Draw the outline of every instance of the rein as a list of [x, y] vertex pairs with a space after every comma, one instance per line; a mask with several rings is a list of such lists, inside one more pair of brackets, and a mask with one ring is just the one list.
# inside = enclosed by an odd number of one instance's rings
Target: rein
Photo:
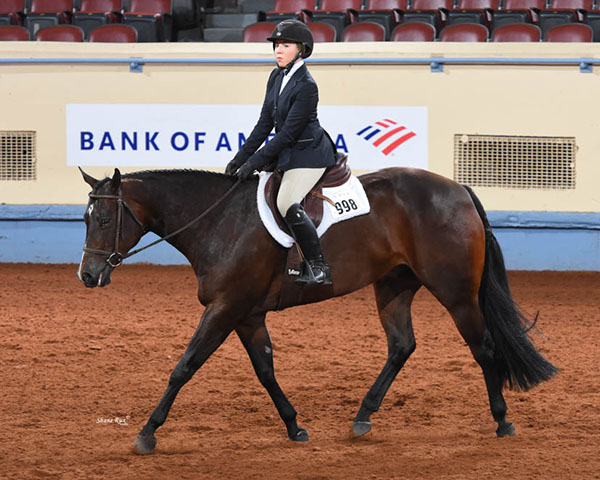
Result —
[[241, 181], [238, 179], [221, 197], [197, 217], [182, 227], [164, 236], [145, 246], [129, 252], [124, 255], [119, 252], [119, 239], [122, 235], [122, 229], [123, 207], [127, 211], [142, 229], [145, 234], [147, 231], [143, 224], [137, 217], [129, 205], [123, 200], [122, 193], [119, 188], [119, 195], [102, 195], [90, 193], [89, 197], [93, 199], [108, 199], [117, 201], [117, 227], [115, 233], [115, 238], [114, 247], [112, 252], [104, 250], [88, 248], [86, 245], [83, 249], [84, 252], [93, 254], [108, 255], [106, 261], [111, 267], [115, 268], [122, 264], [123, 260], [130, 257], [155, 245], [171, 238], [185, 230], [194, 224], [214, 210], [219, 205], [237, 188]]

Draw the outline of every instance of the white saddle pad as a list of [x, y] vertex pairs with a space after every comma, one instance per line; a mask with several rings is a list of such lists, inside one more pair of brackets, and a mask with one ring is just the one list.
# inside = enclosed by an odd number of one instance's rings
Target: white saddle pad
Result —
[[[322, 194], [334, 202], [335, 206], [324, 200], [322, 221], [317, 229], [317, 233], [320, 238], [333, 224], [359, 216], [370, 213], [370, 205], [363, 187], [359, 180], [353, 174], [348, 181], [341, 186], [330, 188], [323, 188]], [[285, 248], [290, 248], [294, 243], [294, 239], [279, 227], [265, 199], [265, 186], [272, 172], [260, 172], [257, 193], [257, 204], [260, 217], [266, 229], [275, 240]]]

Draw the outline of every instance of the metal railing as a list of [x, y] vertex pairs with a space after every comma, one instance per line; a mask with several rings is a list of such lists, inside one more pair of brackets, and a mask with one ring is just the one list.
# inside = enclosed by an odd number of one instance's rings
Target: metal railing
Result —
[[[600, 65], [600, 59], [583, 57], [575, 58], [518, 58], [474, 57], [416, 57], [414, 58], [321, 58], [307, 59], [308, 63], [318, 65], [429, 65], [432, 72], [442, 72], [445, 65], [470, 65], [493, 66], [513, 65], [520, 66], [578, 66], [581, 73], [592, 73], [594, 65]], [[257, 65], [274, 63], [272, 59], [260, 58], [165, 58], [131, 57], [129, 58], [0, 58], [0, 65], [13, 64], [68, 64], [72, 65], [81, 64], [125, 64], [129, 65], [130, 72], [138, 73], [143, 71], [144, 65], [155, 65], [159, 64], [168, 65], [176, 64], [203, 65], [237, 65], [252, 64]]]

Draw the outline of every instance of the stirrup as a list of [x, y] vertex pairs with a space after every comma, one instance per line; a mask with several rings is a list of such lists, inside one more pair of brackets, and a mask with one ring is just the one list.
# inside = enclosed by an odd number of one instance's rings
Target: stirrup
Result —
[[295, 279], [295, 283], [310, 285], [331, 285], [332, 283], [331, 275], [329, 266], [323, 262], [310, 262], [305, 260], [303, 263], [303, 271], [300, 277]]

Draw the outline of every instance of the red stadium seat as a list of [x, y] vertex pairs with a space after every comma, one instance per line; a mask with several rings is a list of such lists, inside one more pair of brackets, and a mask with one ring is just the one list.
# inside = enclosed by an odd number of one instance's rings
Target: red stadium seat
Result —
[[504, 5], [503, 10], [516, 10], [520, 9], [527, 10], [531, 8], [541, 9], [545, 8], [546, 0], [504, 0]]
[[342, 12], [348, 9], [353, 9], [358, 10], [361, 8], [362, 0], [321, 0], [319, 8], [317, 11]]
[[273, 9], [266, 12], [265, 20], [271, 22], [279, 22], [286, 19], [299, 19], [303, 21], [309, 21], [309, 16], [315, 8], [315, 0], [276, 0]]
[[335, 42], [336, 34], [335, 29], [331, 25], [324, 23], [320, 23], [315, 22], [307, 24], [313, 35], [314, 41], [318, 43], [323, 42]]
[[449, 11], [448, 16], [447, 25], [462, 23], [480, 23], [489, 27], [492, 23], [493, 15], [493, 11], [500, 9], [500, 0], [458, 0], [456, 8]]
[[393, 41], [434, 41], [436, 34], [435, 27], [429, 23], [417, 22], [409, 22], [397, 26], [392, 33], [390, 40]]
[[362, 0], [322, 0], [318, 10], [313, 11], [311, 17], [314, 22], [327, 23], [333, 26], [336, 31], [336, 40], [340, 42], [343, 30], [346, 26], [357, 21], [357, 14], [362, 5]]
[[316, 4], [315, 0], [275, 0], [274, 8], [266, 13], [283, 13], [298, 12], [302, 10], [307, 10], [311, 11], [315, 9]]
[[122, 0], [81, 0], [78, 11], [87, 12], [117, 12], [121, 10], [122, 6]]
[[441, 8], [449, 9], [452, 8], [453, 1], [449, 2], [445, 0], [413, 0], [412, 7], [407, 11], [420, 10], [433, 10]]
[[538, 23], [544, 35], [551, 27], [568, 23], [580, 22], [584, 22], [586, 12], [592, 8], [594, 2], [591, 0], [550, 0], [550, 8], [542, 9], [538, 14], [539, 18]]
[[73, 3], [72, 0], [31, 0], [31, 6], [29, 10], [30, 13], [60, 13], [64, 11], [72, 11], [73, 7]]
[[593, 6], [594, 2], [593, 0], [550, 0], [550, 7], [544, 10], [562, 9], [579, 10], [577, 9], [586, 10], [591, 10]]
[[120, 20], [121, 0], [81, 0], [80, 9], [74, 13], [72, 23], [82, 28], [87, 38], [92, 30], [97, 27], [103, 25], [116, 22]]
[[0, 3], [0, 25], [23, 25], [23, 20], [25, 8], [25, 0], [2, 0]]
[[129, 10], [123, 13], [122, 23], [135, 27], [138, 33], [138, 42], [155, 42], [170, 41], [172, 38], [172, 4], [171, 0], [130, 0]]
[[500, 0], [458, 0], [457, 4], [456, 9], [464, 10], [481, 9], [485, 9], [489, 8], [494, 10], [499, 9], [500, 5]]
[[266, 12], [268, 16], [269, 15], [274, 15], [278, 14], [282, 15], [287, 14], [296, 14], [302, 10], [306, 10], [311, 11], [315, 9], [315, 0], [276, 0], [273, 9]]
[[130, 13], [149, 14], [155, 14], [166, 13], [170, 14], [172, 10], [171, 0], [130, 0], [128, 12]]
[[275, 27], [276, 23], [268, 22], [261, 22], [249, 25], [244, 29], [243, 34], [243, 42], [266, 42], [267, 37], [268, 37], [272, 34]]
[[82, 29], [76, 26], [70, 25], [58, 25], [45, 28], [37, 32], [36, 37], [36, 41], [71, 42], [83, 42], [84, 34]]
[[104, 25], [97, 27], [90, 32], [89, 39], [90, 42], [114, 43], [135, 43], [137, 40], [137, 32], [134, 27], [120, 24], [112, 24], [108, 25]]
[[550, 0], [550, 6], [547, 8], [541, 10], [543, 11], [564, 10], [568, 10], [573, 11], [582, 10], [587, 11], [592, 10], [594, 4], [594, 0]]
[[366, 0], [365, 6], [365, 10], [394, 10], [392, 9], [406, 10], [408, 7], [408, 0]]
[[385, 27], [386, 31], [386, 38], [389, 38], [390, 34], [393, 30], [402, 20], [402, 12], [408, 8], [408, 0], [366, 0], [365, 9], [357, 11], [358, 15], [358, 21], [361, 22], [365, 21], [374, 23], [378, 23]]
[[545, 37], [545, 42], [591, 42], [593, 38], [593, 30], [589, 25], [577, 23], [573, 23], [569, 24], [559, 25], [548, 30]]
[[350, 25], [343, 30], [343, 42], [362, 42], [385, 41], [385, 31], [384, 27], [375, 23], [363, 22]]
[[546, 0], [504, 0], [504, 6], [502, 10], [493, 10], [493, 16], [492, 25], [494, 29], [502, 25], [518, 23], [538, 23], [538, 14], [537, 12], [545, 8]]
[[72, 0], [31, 0], [31, 6], [25, 18], [24, 25], [30, 31], [30, 35], [33, 37], [42, 29], [47, 27], [71, 22], [71, 17], [73, 8], [73, 4]]
[[484, 26], [480, 24], [468, 24], [456, 24], [445, 27], [440, 33], [440, 41], [451, 42], [486, 42], [488, 37], [488, 29]]
[[25, 28], [20, 26], [14, 25], [0, 25], [0, 41], [26, 41], [30, 40], [29, 31]]
[[454, 0], [413, 0], [411, 8], [405, 11], [403, 17], [403, 22], [405, 23], [414, 21], [428, 23], [432, 24], [436, 28], [436, 32], [445, 25], [448, 11], [453, 7]]
[[512, 24], [500, 26], [494, 30], [491, 37], [491, 41], [496, 42], [540, 42], [542, 37], [541, 30], [538, 26], [530, 24], [521, 24]]

